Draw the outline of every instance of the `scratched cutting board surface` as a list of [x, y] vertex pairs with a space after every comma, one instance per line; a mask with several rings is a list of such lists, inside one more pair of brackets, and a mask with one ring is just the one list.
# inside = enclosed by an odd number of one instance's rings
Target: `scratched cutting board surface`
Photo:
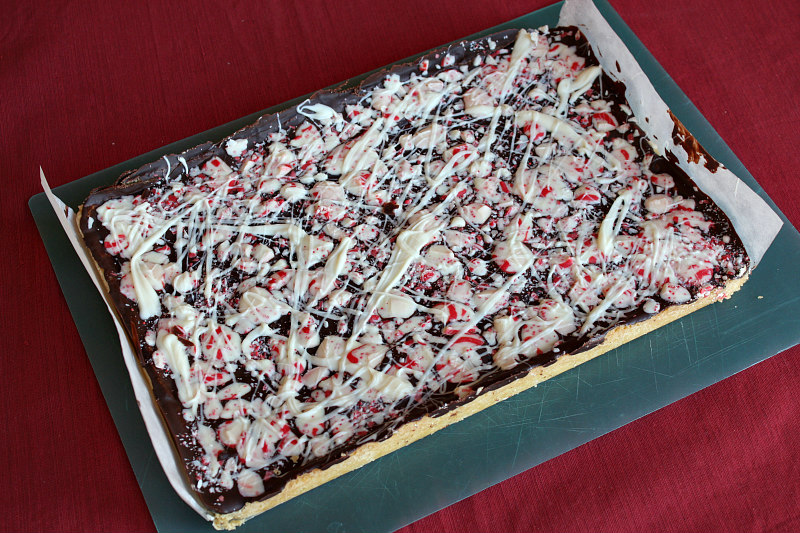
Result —
[[[392, 531], [576, 447], [740, 371], [800, 342], [800, 236], [783, 215], [784, 227], [746, 285], [730, 300], [715, 304], [630, 343], [282, 505], [246, 523], [238, 531]], [[178, 498], [162, 472], [139, 412], [118, 345], [115, 329], [103, 302], [77, 258], [43, 194], [37, 194], [29, 203], [58, 279], [158, 531], [215, 531]], [[625, 42], [668, 105], [708, 151], [741, 178], [779, 212], [747, 170], [606, 1], [597, 0], [598, 8]], [[75, 209], [93, 188], [111, 183], [123, 172], [210, 140], [219, 140], [267, 113], [272, 113], [303, 101], [304, 96], [173, 144], [55, 189], [56, 195]], [[557, 24], [560, 3], [482, 32], [474, 37], [505, 29]]]

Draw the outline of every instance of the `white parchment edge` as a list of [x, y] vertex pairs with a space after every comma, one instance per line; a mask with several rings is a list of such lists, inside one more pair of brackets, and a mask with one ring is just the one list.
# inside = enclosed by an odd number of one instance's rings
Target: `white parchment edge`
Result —
[[[733, 223], [743, 242], [754, 265], [758, 263], [782, 226], [782, 220], [758, 195], [731, 172], [722, 166], [713, 174], [700, 164], [690, 163], [686, 151], [672, 142], [673, 123], [667, 112], [667, 107], [628, 49], [590, 0], [566, 0], [560, 14], [559, 25], [572, 25], [580, 27], [592, 44], [603, 68], [611, 77], [625, 83], [627, 99], [642, 128], [655, 143], [661, 154], [665, 148], [678, 157], [680, 167], [690, 175], [702, 190], [721, 206]], [[156, 407], [125, 332], [101, 283], [79, 235], [75, 213], [52, 193], [42, 170], [40, 169], [42, 187], [74, 249], [105, 302], [117, 330], [124, 360], [132, 382], [134, 393], [156, 453], [168, 480], [181, 499], [206, 520], [212, 521], [213, 517], [195, 498]], [[621, 72], [617, 73], [615, 68], [617, 61]]]
[[673, 142], [672, 135], [674, 123], [669, 115], [667, 106], [628, 49], [591, 0], [566, 0], [560, 13], [559, 26], [578, 26], [589, 40], [603, 69], [610, 77], [625, 84], [627, 100], [637, 119], [639, 125], [654, 145], [656, 152], [662, 154], [667, 150], [678, 158], [678, 166], [692, 178], [701, 190], [710, 196], [728, 215], [743, 243], [754, 266], [758, 264], [784, 223], [764, 200], [728, 169], [721, 165], [713, 174], [702, 164], [689, 162], [687, 150]]
[[140, 370], [126, 333], [116, 314], [113, 310], [112, 303], [106, 293], [79, 234], [75, 212], [53, 194], [46, 180], [43, 170], [40, 168], [41, 185], [59, 221], [75, 251], [104, 301], [113, 320], [119, 337], [123, 358], [130, 376], [136, 400], [159, 461], [170, 483], [181, 499], [204, 518], [210, 521], [214, 518], [195, 498], [182, 470], [178, 457], [167, 434], [148, 387]]

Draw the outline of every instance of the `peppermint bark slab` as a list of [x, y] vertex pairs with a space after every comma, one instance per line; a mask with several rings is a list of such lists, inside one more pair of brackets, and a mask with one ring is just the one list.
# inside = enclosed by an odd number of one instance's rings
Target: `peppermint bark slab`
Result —
[[699, 307], [730, 295], [746, 279], [750, 262], [726, 215], [667, 159], [653, 154], [623, 99], [624, 89], [603, 74], [585, 40], [574, 28], [504, 33], [430, 54], [418, 62], [377, 75], [355, 90], [320, 94], [289, 112], [266, 118], [216, 145], [205, 145], [123, 176], [116, 187], [95, 191], [83, 207], [79, 224], [133, 341], [198, 498], [218, 517], [215, 526], [230, 526]]

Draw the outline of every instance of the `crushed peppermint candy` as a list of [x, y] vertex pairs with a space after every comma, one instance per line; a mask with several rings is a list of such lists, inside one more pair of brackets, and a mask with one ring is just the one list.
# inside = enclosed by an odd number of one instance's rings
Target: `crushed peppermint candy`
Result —
[[306, 101], [296, 108], [294, 126], [275, 118], [261, 139], [229, 139], [214, 156], [184, 160], [167, 176], [123, 187], [84, 210], [83, 229], [116, 294], [117, 305], [145, 341], [139, 348], [147, 367], [177, 410], [166, 414], [197, 490], [211, 509], [224, 513], [277, 492], [296, 474], [331, 463], [363, 442], [385, 438], [404, 421], [451, 408], [498, 382], [552, 362], [640, 312], [652, 315], [671, 305], [689, 302], [745, 272], [749, 261], [726, 216], [669, 161], [653, 154], [620, 95], [625, 92], [603, 73], [578, 30], [557, 28], [501, 34], [426, 58], [406, 71], [392, 71], [351, 98]]

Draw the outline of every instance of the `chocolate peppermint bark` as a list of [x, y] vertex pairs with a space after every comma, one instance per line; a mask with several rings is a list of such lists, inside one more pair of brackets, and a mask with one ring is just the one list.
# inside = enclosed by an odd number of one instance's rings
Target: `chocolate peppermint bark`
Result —
[[574, 27], [510, 32], [452, 46], [370, 78], [356, 89], [320, 93], [293, 109], [263, 119], [227, 139], [161, 160], [122, 177], [116, 186], [94, 191], [82, 207], [79, 225], [128, 332], [197, 496], [212, 513], [239, 517], [215, 523], [223, 528], [270, 506], [270, 498], [292, 496], [321, 482], [301, 483], [311, 474], [345, 463], [368, 443], [398, 447], [393, 441], [410, 424], [422, 424], [421, 436], [442, 426], [432, 420], [451, 413], [471, 414], [482, 398], [546, 367], [557, 373], [569, 357], [598, 352], [614, 329], [632, 327], [633, 336], [737, 289], [750, 271], [750, 261], [727, 216], [668, 157], [656, 156], [624, 101], [624, 88], [603, 73], [583, 36]]

